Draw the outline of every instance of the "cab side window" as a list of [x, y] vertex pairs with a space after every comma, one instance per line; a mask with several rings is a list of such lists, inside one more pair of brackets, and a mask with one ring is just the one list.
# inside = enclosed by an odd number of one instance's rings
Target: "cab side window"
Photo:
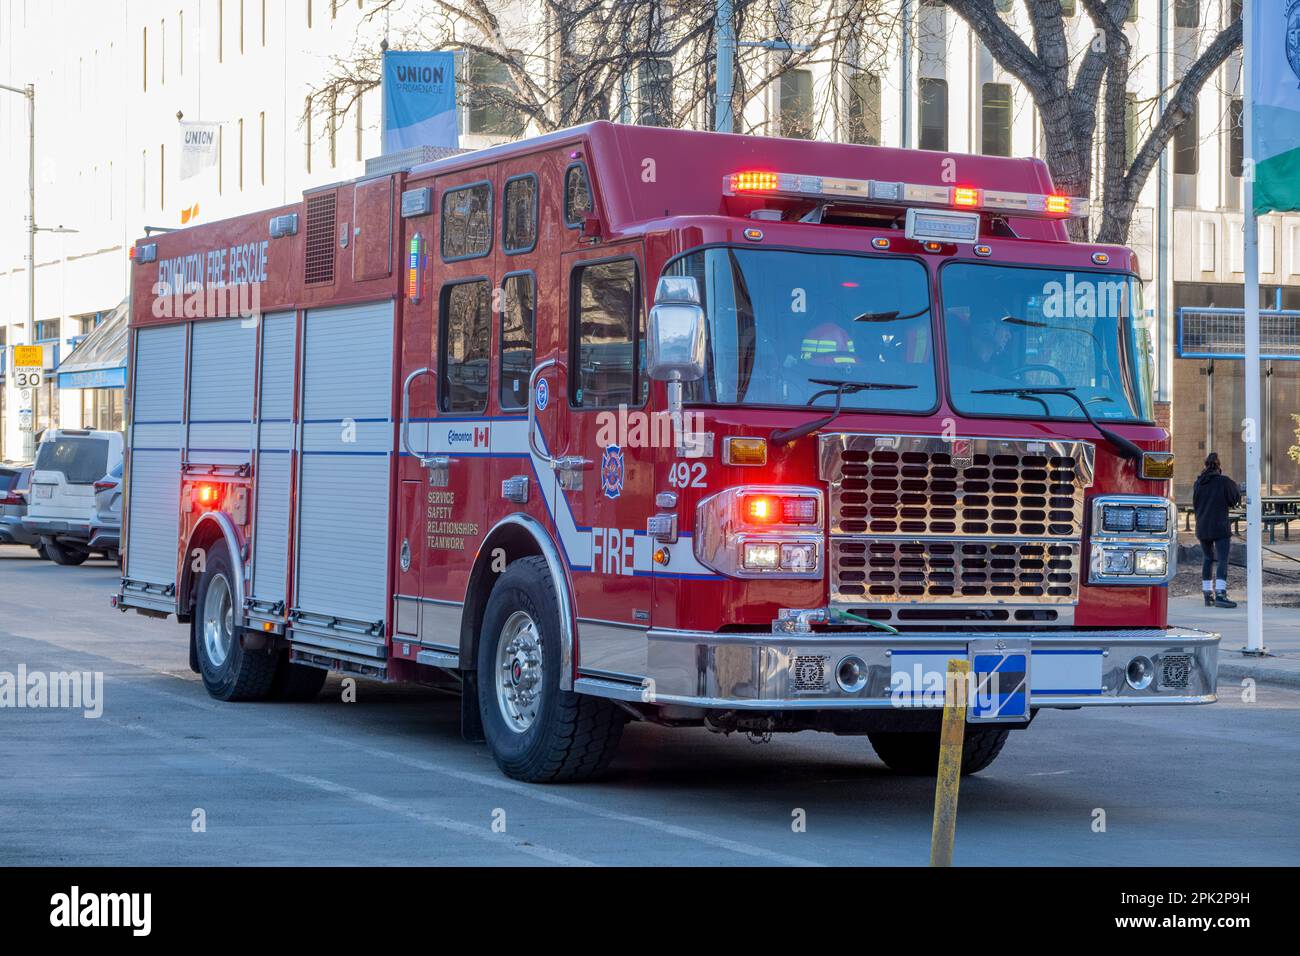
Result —
[[488, 255], [491, 248], [492, 236], [491, 186], [487, 183], [480, 183], [445, 191], [443, 196], [441, 219], [441, 253], [445, 262]]
[[441, 296], [440, 323], [441, 333], [438, 384], [440, 409], [444, 412], [482, 412], [487, 408], [490, 346], [490, 293], [488, 280], [481, 279], [444, 286]]
[[641, 308], [638, 271], [634, 260], [624, 259], [579, 266], [573, 273], [571, 295], [571, 345], [570, 401], [573, 406], [584, 408], [607, 408], [622, 405], [641, 405], [648, 393], [648, 380], [642, 367], [641, 344], [644, 322]]
[[535, 288], [533, 275], [526, 273], [508, 275], [503, 285], [503, 307], [501, 315], [500, 372], [500, 404], [503, 409], [526, 408], [528, 399], [528, 382], [533, 367], [534, 345]]
[[580, 163], [575, 163], [566, 169], [564, 181], [564, 208], [565, 222], [568, 227], [577, 227], [582, 225], [584, 219], [593, 213], [594, 209], [586, 167]]
[[529, 253], [536, 246], [538, 222], [538, 181], [535, 175], [529, 174], [510, 179], [505, 185], [503, 199], [503, 249], [508, 254]]

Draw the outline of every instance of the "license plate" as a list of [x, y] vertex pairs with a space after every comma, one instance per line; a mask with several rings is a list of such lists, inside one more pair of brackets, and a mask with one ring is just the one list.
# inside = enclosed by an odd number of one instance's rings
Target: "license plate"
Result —
[[35, 499], [48, 499], [52, 497], [53, 485], [43, 484], [33, 485], [34, 495]]
[[1027, 720], [1029, 715], [1030, 691], [1030, 650], [1028, 645], [1004, 641], [973, 641], [969, 646], [972, 679], [971, 686], [972, 691], [967, 710], [967, 722], [1011, 722]]

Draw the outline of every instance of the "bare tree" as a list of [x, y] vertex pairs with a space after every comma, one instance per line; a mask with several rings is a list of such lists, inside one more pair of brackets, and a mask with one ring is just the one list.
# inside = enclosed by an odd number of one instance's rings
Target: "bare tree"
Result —
[[[340, 119], [364, 92], [380, 84], [381, 39], [389, 23], [393, 48], [462, 51], [469, 59], [459, 78], [463, 105], [493, 118], [489, 132], [506, 137], [554, 130], [601, 117], [682, 127], [712, 127], [716, 73], [715, 0], [377, 0], [368, 9], [354, 50], [332, 61], [323, 82], [313, 88], [307, 109], [328, 119], [331, 103]], [[738, 36], [757, 45], [742, 46], [736, 59], [734, 112], [743, 132], [768, 123], [764, 118], [744, 127], [745, 105], [772, 92], [780, 78], [794, 70], [832, 64], [832, 86], [872, 57], [878, 57], [898, 26], [897, 0], [734, 0]], [[820, 120], [841, 108], [835, 88], [813, 103]], [[811, 128], [785, 130], [809, 136]]]
[[[944, 0], [969, 25], [999, 64], [1022, 83], [1037, 107], [1044, 130], [1046, 160], [1057, 188], [1073, 195], [1092, 195], [1094, 146], [1099, 136], [1102, 147], [1100, 194], [1102, 219], [1094, 234], [1098, 242], [1125, 242], [1135, 206], [1148, 176], [1174, 134], [1194, 114], [1196, 98], [1205, 84], [1243, 42], [1240, 15], [1216, 34], [1189, 65], [1169, 92], [1164, 109], [1154, 116], [1150, 130], [1140, 144], [1128, 142], [1127, 89], [1132, 66], [1132, 45], [1125, 34], [1124, 23], [1135, 0], [1081, 0], [1097, 32], [1082, 51], [1071, 51], [1060, 0], [1023, 0], [1033, 35], [1027, 42], [998, 14], [994, 0]], [[1077, 224], [1076, 238], [1087, 239], [1087, 225]]]

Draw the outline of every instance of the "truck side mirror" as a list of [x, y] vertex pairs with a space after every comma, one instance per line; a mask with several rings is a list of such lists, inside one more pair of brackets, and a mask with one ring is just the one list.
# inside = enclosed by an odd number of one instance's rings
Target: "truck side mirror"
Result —
[[705, 375], [705, 316], [696, 279], [690, 276], [664, 276], [659, 279], [654, 304], [649, 316], [647, 365], [649, 375], [656, 380], [681, 383], [700, 380]]

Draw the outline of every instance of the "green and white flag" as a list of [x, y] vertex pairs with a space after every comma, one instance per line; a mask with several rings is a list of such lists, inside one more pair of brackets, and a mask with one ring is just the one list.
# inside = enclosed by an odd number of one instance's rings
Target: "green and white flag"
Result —
[[1252, 0], [1252, 22], [1247, 40], [1251, 44], [1252, 74], [1250, 101], [1253, 106], [1252, 127], [1252, 156], [1254, 163], [1254, 211], [1258, 216], [1271, 211], [1300, 209], [1300, 0]]

